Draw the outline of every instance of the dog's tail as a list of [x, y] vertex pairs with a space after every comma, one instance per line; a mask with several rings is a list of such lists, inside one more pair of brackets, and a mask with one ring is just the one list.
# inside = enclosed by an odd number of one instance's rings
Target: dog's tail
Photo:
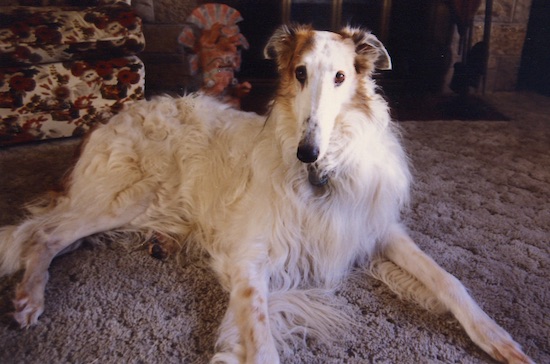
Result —
[[293, 289], [288, 291], [277, 291], [270, 293], [269, 302], [270, 320], [273, 336], [281, 350], [286, 354], [294, 352], [296, 344], [305, 342], [306, 338], [313, 338], [323, 343], [332, 343], [343, 335], [356, 321], [352, 319], [353, 315], [349, 310], [349, 306], [345, 300], [335, 297], [333, 290], [319, 289], [309, 289], [305, 290]]
[[402, 299], [415, 302], [429, 311], [437, 314], [441, 314], [448, 311], [446, 307], [438, 300], [435, 294], [413, 276], [389, 260], [380, 258], [373, 259], [368, 268], [369, 274], [375, 278], [383, 282], [396, 294]]
[[[335, 297], [332, 290], [314, 289], [303, 290], [291, 288], [272, 291], [269, 295], [269, 316], [271, 328], [271, 332], [279, 350], [286, 356], [291, 355], [297, 347], [305, 346], [306, 339], [315, 339], [323, 343], [331, 343], [343, 337], [345, 332], [357, 321], [352, 319], [352, 314], [345, 312], [349, 305]], [[220, 352], [235, 350], [234, 346], [239, 347], [239, 343], [232, 341], [239, 336], [237, 327], [232, 320], [223, 319], [219, 332], [217, 346]]]

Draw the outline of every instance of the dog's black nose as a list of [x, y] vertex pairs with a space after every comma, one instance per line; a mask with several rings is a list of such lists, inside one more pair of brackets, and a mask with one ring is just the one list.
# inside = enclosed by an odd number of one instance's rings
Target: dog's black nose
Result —
[[306, 163], [311, 163], [315, 162], [318, 158], [319, 154], [319, 148], [316, 146], [308, 144], [301, 144], [298, 146], [297, 153], [297, 157], [301, 162]]

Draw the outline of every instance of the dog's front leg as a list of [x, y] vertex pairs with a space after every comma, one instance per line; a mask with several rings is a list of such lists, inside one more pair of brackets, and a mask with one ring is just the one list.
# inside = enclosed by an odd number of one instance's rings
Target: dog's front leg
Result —
[[[233, 267], [230, 277], [230, 299], [226, 319], [235, 324], [240, 340], [231, 339], [235, 342], [239, 341], [244, 353], [232, 353], [247, 364], [274, 364], [279, 363], [279, 358], [270, 327], [268, 307], [268, 280], [266, 272], [255, 264], [240, 261], [240, 263], [232, 263]], [[228, 323], [224, 322], [221, 329], [230, 330]], [[228, 334], [223, 332], [219, 335], [227, 338]], [[216, 355], [215, 360], [224, 356]]]
[[432, 292], [436, 297], [458, 320], [475, 343], [495, 359], [501, 362], [512, 364], [527, 364], [532, 363], [531, 359], [523, 353], [520, 347], [507, 332], [492, 320], [478, 305], [467, 292], [466, 288], [461, 284], [459, 280], [447, 272], [428, 256], [418, 248], [401, 226], [396, 225], [391, 232], [384, 250], [386, 257], [414, 276]]

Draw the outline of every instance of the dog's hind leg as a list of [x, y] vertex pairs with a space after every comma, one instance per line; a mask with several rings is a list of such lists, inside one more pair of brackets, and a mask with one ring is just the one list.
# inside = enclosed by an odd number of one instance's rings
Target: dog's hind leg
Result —
[[447, 272], [428, 256], [418, 248], [401, 226], [396, 225], [390, 233], [382, 252], [387, 258], [419, 280], [426, 287], [425, 294], [433, 294], [440, 301], [442, 305], [454, 315], [474, 342], [496, 360], [511, 364], [532, 363], [529, 357], [524, 354], [519, 346], [504, 329], [497, 324], [480, 308], [457, 278]]
[[48, 277], [48, 269], [53, 258], [76, 241], [92, 234], [116, 228], [127, 223], [139, 213], [143, 211], [136, 210], [126, 211], [116, 216], [107, 214], [103, 215], [90, 216], [88, 211], [76, 209], [65, 211], [55, 209], [43, 217], [38, 218], [42, 224], [32, 224], [31, 230], [26, 234], [28, 238], [23, 249], [22, 256], [25, 272], [22, 280], [17, 286], [14, 302], [15, 310], [13, 317], [23, 328], [35, 324], [44, 309], [44, 292]]
[[82, 177], [73, 176], [78, 179], [71, 184], [68, 194], [58, 198], [53, 208], [33, 215], [17, 227], [7, 227], [0, 230], [0, 252], [2, 256], [2, 274], [9, 274], [16, 268], [21, 267], [25, 269], [24, 275], [16, 289], [14, 318], [23, 328], [36, 323], [44, 308], [44, 291], [48, 276], [48, 268], [54, 257], [65, 250], [78, 240], [93, 234], [117, 228], [127, 224], [146, 210], [150, 203], [154, 191], [150, 181], [145, 180], [129, 181], [123, 189], [114, 189], [106, 182], [100, 186], [93, 179], [86, 182], [87, 188], [76, 189], [75, 185], [82, 182]]

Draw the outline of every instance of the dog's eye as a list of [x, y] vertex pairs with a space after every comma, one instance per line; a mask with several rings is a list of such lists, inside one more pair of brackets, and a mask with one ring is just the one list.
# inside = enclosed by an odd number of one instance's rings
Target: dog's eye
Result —
[[345, 75], [342, 71], [338, 71], [335, 76], [334, 81], [335, 85], [337, 86], [341, 85], [344, 81], [345, 79]]
[[295, 71], [295, 75], [297, 80], [302, 84], [304, 84], [307, 78], [307, 71], [305, 66], [298, 66]]

